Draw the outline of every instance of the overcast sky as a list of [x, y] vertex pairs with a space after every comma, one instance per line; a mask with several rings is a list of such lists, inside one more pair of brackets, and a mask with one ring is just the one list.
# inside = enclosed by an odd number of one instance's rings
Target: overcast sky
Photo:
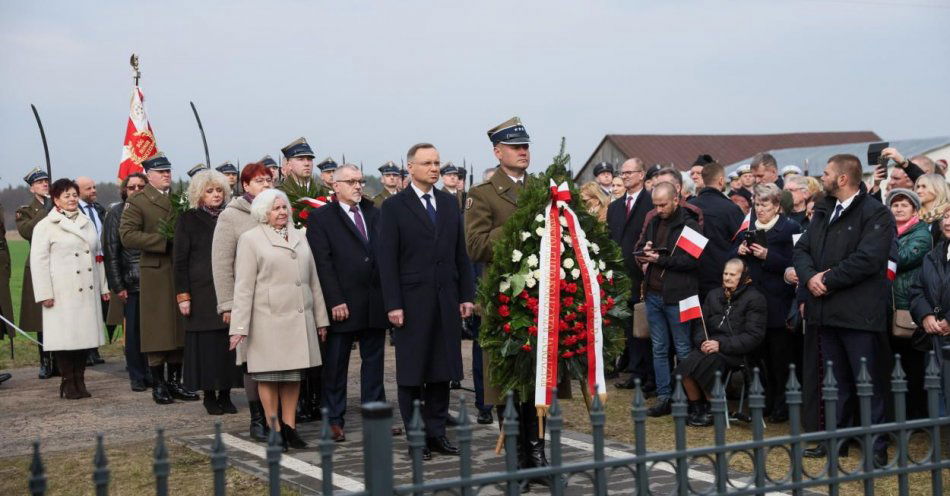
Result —
[[306, 136], [320, 159], [327, 155], [365, 165], [368, 173], [387, 160], [398, 160], [414, 142], [436, 143], [444, 160], [474, 163], [478, 170], [494, 165], [485, 130], [518, 114], [533, 139], [532, 172], [546, 167], [564, 135], [575, 166], [584, 162], [605, 133], [761, 133], [815, 131], [873, 130], [886, 139], [950, 135], [950, 0], [625, 1], [331, 2], [305, 1], [151, 2], [0, 1], [0, 185], [17, 184], [30, 168], [43, 165], [42, 146], [29, 104], [38, 106], [50, 144], [54, 176], [88, 175], [107, 181], [116, 175], [128, 113], [131, 83], [130, 53], [140, 54], [146, 107], [159, 146], [175, 165], [176, 177], [204, 158], [199, 133], [188, 103], [194, 101], [202, 117], [213, 163], [239, 159], [244, 163], [272, 154], [298, 136]]

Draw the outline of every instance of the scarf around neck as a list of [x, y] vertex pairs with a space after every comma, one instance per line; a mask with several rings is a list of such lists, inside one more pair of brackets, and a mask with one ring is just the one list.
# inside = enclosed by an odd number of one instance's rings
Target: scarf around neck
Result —
[[912, 228], [915, 225], [920, 222], [920, 218], [916, 215], [914, 216], [903, 223], [897, 223], [897, 232], [898, 238]]
[[762, 223], [756, 218], [755, 224], [756, 228], [762, 230], [767, 231], [771, 229], [771, 228], [775, 226], [780, 216], [777, 213], [772, 219], [772, 220], [767, 223]]

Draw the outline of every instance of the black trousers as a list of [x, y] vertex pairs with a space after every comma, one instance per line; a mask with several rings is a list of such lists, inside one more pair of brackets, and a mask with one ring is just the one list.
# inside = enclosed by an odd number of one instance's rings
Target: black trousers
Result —
[[425, 427], [426, 436], [431, 438], [445, 435], [445, 425], [448, 414], [449, 394], [449, 382], [438, 382], [436, 383], [427, 383], [421, 386], [398, 386], [398, 399], [400, 411], [404, 424], [406, 433], [408, 433], [413, 411], [413, 402], [417, 399], [422, 400], [421, 414]]
[[383, 386], [385, 329], [365, 329], [360, 331], [344, 332], [329, 332], [326, 340], [322, 374], [323, 389], [322, 402], [328, 411], [328, 419], [331, 425], [343, 426], [346, 407], [347, 392], [346, 388], [349, 362], [353, 343], [358, 340], [361, 363], [360, 377], [361, 391], [361, 403], [376, 401], [385, 401], [385, 390]]
[[[846, 405], [851, 404], [858, 406], [858, 398], [856, 394], [856, 383], [861, 365], [861, 358], [866, 358], [868, 372], [872, 379], [874, 393], [871, 397], [871, 424], [883, 423], [885, 419], [884, 395], [888, 392], [886, 387], [874, 380], [880, 358], [877, 343], [878, 337], [876, 332], [823, 326], [819, 329], [819, 337], [823, 361], [833, 361], [832, 371], [838, 387], [837, 420], [837, 427], [854, 426], [853, 419], [860, 417], [848, 411]], [[879, 437], [875, 443], [875, 447], [881, 447], [886, 440]]]
[[766, 412], [774, 413], [787, 413], [786, 387], [789, 377], [789, 365], [794, 363], [796, 367], [797, 380], [801, 383], [803, 337], [800, 333], [789, 331], [783, 327], [781, 328], [767, 328], [764, 342], [760, 346], [756, 352], [765, 368], [766, 400]]
[[148, 365], [145, 354], [141, 352], [141, 338], [139, 318], [139, 292], [128, 292], [128, 297], [124, 306], [125, 326], [125, 355], [130, 381], [135, 382], [144, 382]]
[[479, 412], [490, 412], [494, 405], [484, 403], [484, 375], [482, 351], [479, 342], [479, 331], [481, 323], [481, 316], [473, 315], [470, 319], [471, 329], [473, 334], [472, 345], [472, 374], [473, 384], [475, 391], [475, 406]]

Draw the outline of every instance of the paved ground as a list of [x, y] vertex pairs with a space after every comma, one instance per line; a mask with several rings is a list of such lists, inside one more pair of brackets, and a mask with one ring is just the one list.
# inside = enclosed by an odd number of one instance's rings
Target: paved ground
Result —
[[[112, 358], [108, 363], [87, 369], [87, 384], [93, 398], [75, 401], [58, 399], [59, 378], [42, 381], [36, 378], [36, 368], [12, 370], [14, 377], [0, 388], [0, 421], [4, 434], [0, 438], [0, 452], [5, 456], [29, 454], [32, 441], [40, 437], [44, 452], [91, 446], [96, 432], [105, 432], [107, 443], [122, 443], [153, 439], [155, 426], [163, 425], [168, 436], [202, 452], [210, 451], [214, 421], [222, 420], [229, 456], [236, 467], [261, 475], [265, 474], [264, 446], [248, 440], [246, 401], [242, 391], [236, 389], [233, 398], [239, 409], [238, 415], [207, 416], [200, 402], [183, 402], [162, 406], [152, 402], [149, 392], [135, 393], [130, 391], [123, 362]], [[356, 491], [363, 490], [362, 426], [358, 408], [359, 360], [357, 354], [351, 362], [350, 408], [346, 416], [348, 441], [336, 444], [333, 468], [333, 482], [338, 489]], [[300, 425], [304, 440], [312, 441], [310, 449], [291, 452], [281, 460], [285, 479], [307, 493], [319, 492], [322, 476], [316, 441], [319, 436], [320, 422]], [[504, 470], [503, 458], [494, 454], [497, 427], [475, 424], [473, 445], [473, 470], [476, 475]], [[564, 464], [591, 460], [593, 448], [589, 436], [567, 431], [564, 436]], [[426, 480], [455, 477], [458, 472], [459, 458], [435, 455], [433, 460], [424, 464]], [[394, 439], [394, 471], [399, 485], [411, 482], [411, 465], [404, 436]], [[652, 490], [667, 494], [673, 487], [672, 467], [659, 465], [652, 470], [650, 479]], [[610, 475], [609, 490], [623, 494], [634, 483], [629, 471], [619, 470]], [[589, 494], [591, 481], [581, 474], [570, 478], [567, 494]], [[705, 467], [697, 467], [689, 473], [695, 490], [707, 487], [712, 478]], [[394, 398], [393, 348], [387, 348], [386, 381], [389, 397]], [[615, 458], [630, 456], [632, 447], [616, 443], [607, 443], [606, 456]], [[453, 391], [453, 409], [457, 408], [457, 395], [466, 394], [471, 405], [472, 395], [464, 391]], [[502, 494], [499, 488], [487, 487], [478, 494]], [[467, 349], [463, 357], [468, 364], [470, 354]], [[397, 408], [394, 421], [401, 424]], [[471, 381], [465, 381], [462, 385], [471, 389]]]

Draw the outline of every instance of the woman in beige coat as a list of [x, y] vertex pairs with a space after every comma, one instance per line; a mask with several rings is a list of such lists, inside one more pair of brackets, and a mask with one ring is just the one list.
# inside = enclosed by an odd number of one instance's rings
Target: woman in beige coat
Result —
[[42, 305], [45, 350], [54, 352], [62, 377], [60, 396], [69, 399], [78, 399], [91, 396], [84, 383], [84, 372], [88, 350], [106, 344], [100, 301], [109, 301], [109, 290], [106, 282], [104, 264], [98, 259], [99, 241], [95, 227], [78, 209], [78, 186], [72, 180], [63, 178], [53, 182], [50, 193], [56, 207], [34, 228], [30, 256], [35, 301]]
[[235, 263], [235, 284], [230, 322], [231, 350], [246, 340], [247, 370], [258, 383], [258, 390], [267, 418], [272, 419], [281, 407], [282, 419], [270, 428], [280, 431], [285, 450], [289, 446], [299, 450], [308, 446], [296, 432], [295, 410], [300, 390], [301, 370], [321, 365], [319, 339], [324, 338], [329, 322], [314, 260], [305, 237], [288, 222], [290, 214], [288, 197], [279, 190], [271, 189], [258, 194], [251, 206], [251, 215], [261, 224], [240, 235]]

